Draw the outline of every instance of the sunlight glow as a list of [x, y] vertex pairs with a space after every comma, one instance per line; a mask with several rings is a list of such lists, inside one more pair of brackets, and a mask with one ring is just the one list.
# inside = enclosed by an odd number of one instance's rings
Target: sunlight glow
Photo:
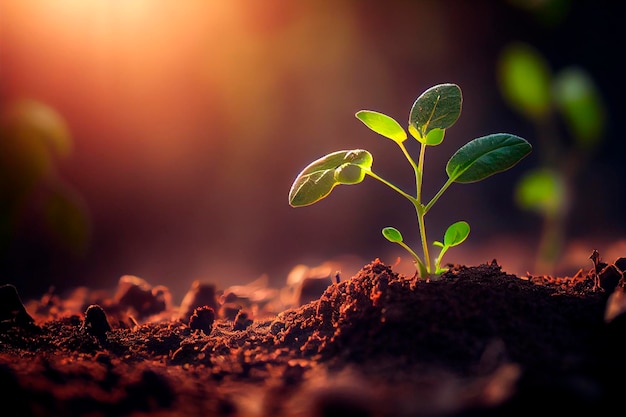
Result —
[[[215, 79], [230, 72], [211, 69], [229, 58], [233, 45], [246, 45], [240, 40], [241, 22], [236, 21], [240, 7], [237, 2], [190, 2], [181, 7], [176, 2], [156, 0], [92, 0], [87, 2], [79, 0], [34, 1], [26, 0], [3, 6], [3, 54], [17, 69], [2, 74], [11, 78], [12, 95], [44, 97], [63, 107], [69, 118], [91, 126], [97, 132], [112, 130], [113, 137], [96, 133], [90, 138], [78, 138], [79, 142], [87, 140], [92, 151], [113, 157], [127, 147], [133, 147], [145, 161], [167, 171], [179, 165], [181, 160], [194, 153], [194, 142], [183, 138], [195, 135], [191, 128], [203, 113], [211, 114], [217, 110], [215, 101], [221, 94], [216, 90], [229, 83], [228, 79]], [[121, 137], [132, 137], [132, 142], [120, 144]], [[216, 62], [205, 66], [206, 58]]]

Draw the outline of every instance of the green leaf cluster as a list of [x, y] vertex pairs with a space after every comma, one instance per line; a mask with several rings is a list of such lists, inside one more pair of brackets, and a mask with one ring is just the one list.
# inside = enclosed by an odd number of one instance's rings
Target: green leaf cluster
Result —
[[[493, 134], [477, 138], [467, 143], [455, 152], [446, 165], [447, 180], [430, 200], [424, 200], [422, 194], [423, 169], [426, 149], [430, 146], [437, 146], [443, 142], [446, 130], [455, 124], [461, 113], [463, 100], [460, 87], [455, 84], [447, 83], [433, 86], [422, 93], [414, 102], [409, 112], [408, 125], [406, 130], [393, 118], [377, 111], [367, 110], [358, 111], [355, 116], [371, 130], [395, 142], [415, 172], [415, 188], [412, 193], [401, 189], [372, 170], [373, 156], [364, 149], [344, 150], [330, 153], [309, 164], [297, 176], [289, 191], [289, 204], [293, 207], [307, 206], [323, 199], [338, 185], [359, 184], [368, 175], [403, 196], [414, 206], [422, 245], [423, 258], [405, 243], [400, 231], [391, 226], [383, 228], [382, 233], [387, 240], [398, 244], [410, 253], [416, 264], [418, 274], [424, 279], [437, 277], [447, 269], [441, 267], [441, 259], [448, 249], [465, 241], [470, 231], [470, 225], [464, 221], [455, 222], [445, 231], [443, 242], [436, 241], [432, 244], [440, 248], [440, 252], [431, 265], [429, 246], [426, 233], [425, 216], [446, 190], [454, 183], [470, 183], [480, 181], [494, 174], [511, 168], [532, 151], [532, 147], [525, 139], [508, 133]], [[421, 144], [419, 156], [415, 159], [408, 151], [404, 143], [411, 137]]]

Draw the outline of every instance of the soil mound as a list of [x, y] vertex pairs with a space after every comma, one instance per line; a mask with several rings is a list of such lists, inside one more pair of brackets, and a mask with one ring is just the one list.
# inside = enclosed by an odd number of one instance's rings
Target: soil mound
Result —
[[352, 278], [330, 284], [319, 299], [256, 321], [241, 311], [233, 317], [222, 318], [210, 305], [197, 308], [188, 321], [178, 318], [139, 322], [121, 314], [118, 305], [104, 301], [77, 312], [33, 319], [22, 306], [14, 288], [4, 288], [0, 298], [11, 309], [0, 311], [0, 397], [7, 408], [3, 415], [38, 416], [271, 416], [433, 416], [508, 415], [539, 411], [605, 413], [620, 403], [618, 395], [626, 386], [619, 378], [626, 369], [621, 360], [626, 344], [621, 336], [625, 331], [623, 273], [613, 263], [570, 278], [520, 277], [503, 272], [497, 262], [471, 267], [455, 265], [437, 280], [426, 281], [397, 274], [390, 267], [375, 259]]

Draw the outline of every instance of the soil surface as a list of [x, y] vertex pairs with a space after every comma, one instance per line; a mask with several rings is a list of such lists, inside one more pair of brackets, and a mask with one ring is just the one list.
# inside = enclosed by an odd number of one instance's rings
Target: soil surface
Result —
[[293, 295], [297, 305], [282, 309], [281, 295], [266, 289], [240, 287], [223, 290], [196, 282], [180, 305], [172, 305], [166, 287], [152, 287], [137, 277], [123, 277], [115, 294], [80, 289], [65, 298], [51, 293], [23, 305], [15, 286], [0, 286], [0, 392], [2, 416], [189, 416], [304, 416], [311, 417], [350, 416], [503, 416], [545, 413], [609, 415], [623, 408], [626, 320], [623, 272], [625, 258], [605, 265], [594, 252], [591, 270], [568, 277], [531, 276], [521, 277], [505, 273], [496, 262], [471, 267], [454, 265], [437, 280], [428, 281], [400, 275], [376, 259], [352, 277], [326, 276], [323, 280], [302, 279]]

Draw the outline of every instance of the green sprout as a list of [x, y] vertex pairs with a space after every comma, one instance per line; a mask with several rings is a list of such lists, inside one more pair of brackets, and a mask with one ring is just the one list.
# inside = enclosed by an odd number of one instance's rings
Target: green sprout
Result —
[[508, 133], [493, 134], [477, 138], [467, 143], [455, 152], [446, 164], [447, 180], [431, 199], [424, 203], [422, 192], [423, 171], [426, 147], [442, 144], [447, 128], [453, 125], [461, 115], [462, 95], [459, 85], [446, 83], [433, 86], [421, 94], [414, 103], [409, 113], [408, 133], [421, 144], [417, 162], [406, 149], [405, 142], [409, 136], [403, 127], [394, 119], [384, 114], [368, 110], [361, 110], [354, 115], [373, 131], [395, 142], [413, 168], [415, 176], [415, 194], [410, 194], [372, 171], [373, 157], [370, 152], [362, 149], [342, 150], [325, 155], [306, 166], [297, 176], [289, 191], [289, 204], [293, 207], [307, 206], [323, 199], [338, 185], [359, 184], [367, 175], [384, 184], [410, 201], [415, 208], [423, 253], [423, 258], [405, 243], [400, 231], [393, 227], [383, 227], [382, 234], [390, 242], [398, 244], [410, 253], [416, 265], [418, 275], [424, 279], [436, 278], [448, 269], [441, 267], [441, 259], [450, 247], [459, 245], [469, 236], [470, 228], [466, 221], [458, 221], [447, 228], [442, 242], [436, 241], [432, 244], [440, 248], [440, 252], [432, 264], [426, 232], [425, 217], [446, 190], [454, 183], [473, 183], [511, 168], [531, 152], [532, 146], [524, 139]]

